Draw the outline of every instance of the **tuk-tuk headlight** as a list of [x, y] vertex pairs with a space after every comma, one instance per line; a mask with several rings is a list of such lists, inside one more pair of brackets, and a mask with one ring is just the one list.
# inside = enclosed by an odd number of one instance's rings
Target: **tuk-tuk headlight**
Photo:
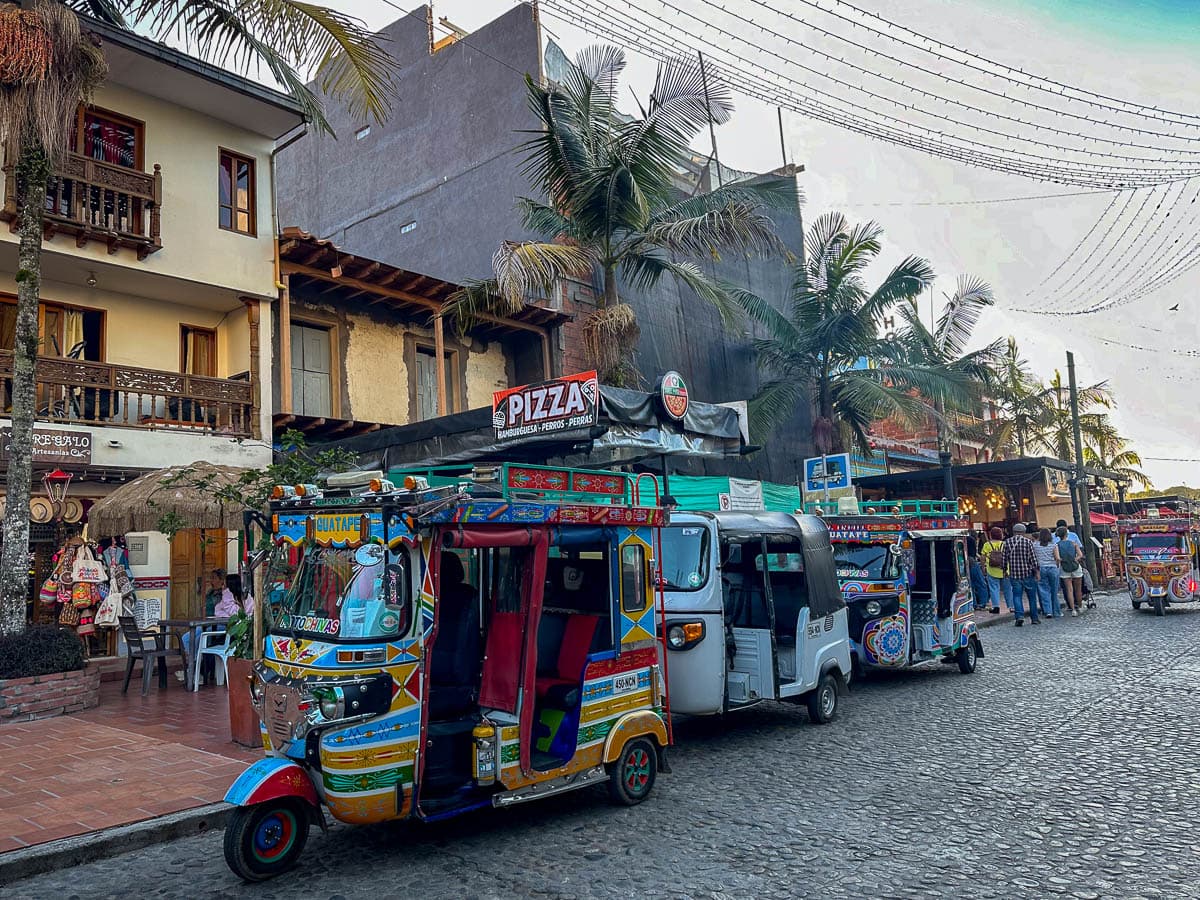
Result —
[[317, 700], [320, 713], [323, 719], [331, 721], [344, 717], [344, 698], [343, 691], [337, 687], [322, 687], [313, 690], [313, 697]]
[[666, 633], [668, 646], [673, 650], [683, 650], [688, 649], [696, 644], [704, 637], [705, 631], [703, 622], [677, 622], [668, 623]]
[[881, 604], [876, 600], [869, 600], [864, 606], [864, 613], [869, 617], [877, 617], [881, 612]]

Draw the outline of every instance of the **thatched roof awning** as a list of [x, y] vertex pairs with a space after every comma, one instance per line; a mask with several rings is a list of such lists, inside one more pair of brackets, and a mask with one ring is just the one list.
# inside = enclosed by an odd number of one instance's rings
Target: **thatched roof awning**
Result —
[[157, 531], [160, 520], [166, 515], [174, 515], [184, 528], [240, 530], [243, 524], [242, 505], [216, 500], [216, 492], [223, 486], [236, 485], [246, 469], [198, 461], [190, 464], [170, 467], [150, 472], [122, 486], [94, 504], [88, 512], [88, 532], [94, 538], [114, 536], [134, 532]]

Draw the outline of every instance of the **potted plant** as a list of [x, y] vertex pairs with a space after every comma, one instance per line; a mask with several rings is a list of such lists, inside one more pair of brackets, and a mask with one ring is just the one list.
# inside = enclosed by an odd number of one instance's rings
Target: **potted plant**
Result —
[[249, 685], [253, 664], [253, 618], [240, 610], [225, 624], [230, 650], [227, 660], [231, 737], [234, 742], [248, 746], [261, 746], [260, 720], [251, 700]]

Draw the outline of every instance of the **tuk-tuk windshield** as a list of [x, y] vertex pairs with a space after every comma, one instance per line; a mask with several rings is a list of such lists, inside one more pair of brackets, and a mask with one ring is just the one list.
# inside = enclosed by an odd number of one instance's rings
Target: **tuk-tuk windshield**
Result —
[[1186, 554], [1185, 535], [1178, 533], [1149, 533], [1130, 535], [1128, 545], [1130, 552], [1145, 554], [1167, 554], [1171, 553]]
[[294, 548], [280, 547], [268, 575], [268, 595], [274, 611], [274, 632], [303, 632], [327, 637], [381, 639], [403, 634], [408, 630], [411, 605], [410, 561], [406, 549], [389, 550], [378, 544], [370, 544], [357, 548], [327, 548], [311, 545]]
[[855, 542], [834, 542], [833, 547], [837, 578], [862, 578], [878, 581], [891, 581], [900, 577], [898, 555], [892, 552], [892, 545]]
[[697, 591], [707, 583], [709, 573], [710, 539], [708, 530], [700, 525], [675, 525], [661, 529], [661, 551], [662, 589], [668, 591]]

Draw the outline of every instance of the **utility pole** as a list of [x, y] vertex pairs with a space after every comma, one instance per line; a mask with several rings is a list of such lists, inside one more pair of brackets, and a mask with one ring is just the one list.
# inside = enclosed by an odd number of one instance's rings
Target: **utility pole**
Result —
[[1067, 351], [1067, 362], [1075, 457], [1075, 479], [1079, 493], [1077, 520], [1076, 525], [1083, 544], [1086, 562], [1093, 580], [1093, 584], [1098, 585], [1098, 581], [1094, 546], [1092, 539], [1087, 475], [1084, 468], [1076, 379], [1073, 352]]

